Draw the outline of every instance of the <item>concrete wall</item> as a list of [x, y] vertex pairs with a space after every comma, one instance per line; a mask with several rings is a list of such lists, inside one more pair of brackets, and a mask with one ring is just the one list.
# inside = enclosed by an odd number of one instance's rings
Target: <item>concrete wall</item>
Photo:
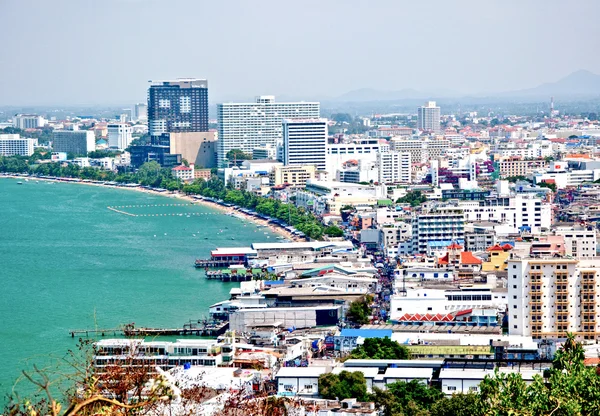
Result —
[[178, 153], [191, 164], [193, 164], [199, 168], [211, 168], [217, 166], [216, 155], [216, 148], [217, 132], [192, 132], [190, 133], [170, 133], [170, 153], [174, 154]]

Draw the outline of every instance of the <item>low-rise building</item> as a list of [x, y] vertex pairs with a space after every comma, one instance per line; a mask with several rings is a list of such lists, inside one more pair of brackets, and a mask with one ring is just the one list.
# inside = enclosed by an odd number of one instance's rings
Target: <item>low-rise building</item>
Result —
[[313, 165], [293, 165], [289, 166], [274, 166], [269, 175], [269, 185], [278, 187], [283, 185], [295, 188], [302, 188], [306, 186], [307, 181], [316, 179], [316, 167]]
[[180, 165], [171, 169], [172, 175], [177, 179], [184, 181], [192, 181], [194, 178], [194, 170], [193, 165], [189, 166], [189, 167], [184, 165]]

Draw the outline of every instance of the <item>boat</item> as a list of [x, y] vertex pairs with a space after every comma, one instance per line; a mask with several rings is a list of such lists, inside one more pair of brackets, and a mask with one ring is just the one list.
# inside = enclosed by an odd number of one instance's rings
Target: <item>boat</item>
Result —
[[20, 181], [17, 182], [18, 185], [22, 185], [24, 183]]

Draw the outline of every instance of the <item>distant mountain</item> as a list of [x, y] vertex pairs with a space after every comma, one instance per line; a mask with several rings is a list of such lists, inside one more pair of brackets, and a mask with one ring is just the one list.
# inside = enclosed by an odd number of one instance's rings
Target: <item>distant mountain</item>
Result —
[[530, 98], [537, 97], [546, 99], [551, 96], [565, 98], [578, 96], [583, 97], [600, 96], [600, 75], [591, 72], [586, 70], [578, 70], [555, 82], [551, 83], [545, 83], [533, 88], [515, 91], [505, 92], [498, 94], [491, 94], [495, 96], [508, 97], [528, 97]]
[[388, 101], [417, 100], [425, 100], [446, 97], [460, 96], [461, 94], [457, 92], [443, 89], [438, 89], [434, 91], [420, 91], [413, 89], [404, 89], [396, 91], [386, 91], [369, 88], [363, 88], [350, 91], [337, 97], [331, 99], [331, 101], [340, 102], [365, 102]]

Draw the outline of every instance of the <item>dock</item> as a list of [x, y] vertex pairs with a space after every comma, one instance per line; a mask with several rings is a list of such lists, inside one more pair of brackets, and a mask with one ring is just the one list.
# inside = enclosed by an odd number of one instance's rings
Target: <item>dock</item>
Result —
[[194, 264], [196, 268], [221, 268], [228, 267], [232, 265], [244, 265], [244, 261], [223, 260], [209, 259], [204, 260], [198, 259]]
[[234, 269], [212, 270], [206, 270], [206, 279], [213, 280], [220, 280], [224, 282], [239, 282], [257, 280], [263, 280], [268, 279], [269, 275], [266, 270], [259, 268], [254, 268], [252, 269], [240, 269], [242, 270]]
[[204, 320], [198, 320], [196, 321], [190, 321], [179, 328], [159, 328], [137, 327], [133, 324], [127, 324], [120, 328], [106, 329], [83, 329], [69, 330], [70, 337], [81, 336], [87, 337], [95, 335], [105, 336], [107, 335], [133, 337], [160, 336], [202, 336], [215, 337], [223, 334], [229, 329], [229, 322], [208, 322]]

